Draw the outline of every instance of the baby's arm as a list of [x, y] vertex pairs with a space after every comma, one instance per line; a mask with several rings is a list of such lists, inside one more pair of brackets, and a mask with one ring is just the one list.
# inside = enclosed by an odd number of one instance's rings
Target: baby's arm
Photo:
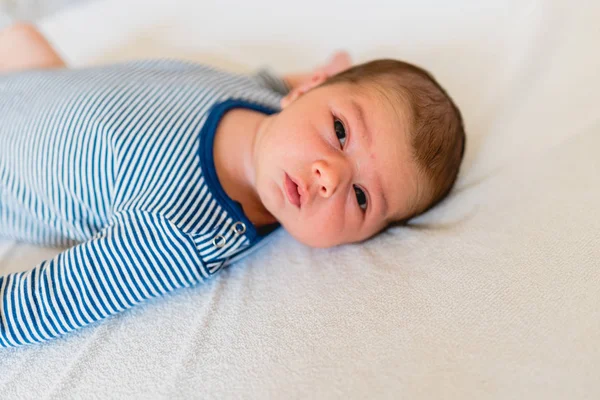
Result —
[[[12, 25], [0, 32], [0, 72], [5, 71], [20, 70], [34, 68], [59, 68], [67, 66], [57, 52], [38, 29], [33, 25], [21, 22]], [[337, 51], [327, 63], [316, 68], [312, 72], [289, 74], [281, 78], [289, 90], [293, 89], [311, 80], [317, 74], [325, 74], [328, 78], [350, 67], [351, 61], [349, 54], [344, 51]], [[287, 88], [281, 87], [275, 87], [280, 91]], [[272, 82], [266, 82], [270, 87]]]
[[65, 67], [65, 63], [40, 32], [32, 25], [24, 23], [16, 23], [1, 31], [0, 32], [0, 73], [10, 71], [38, 68], [56, 68]]
[[122, 311], [150, 298], [156, 297], [179, 288], [193, 285], [209, 277], [200, 263], [193, 240], [166, 219], [153, 213], [138, 212], [118, 216], [117, 222], [101, 231], [92, 239], [69, 249], [50, 260], [44, 261], [32, 270], [0, 277], [0, 347], [12, 347], [46, 341]]

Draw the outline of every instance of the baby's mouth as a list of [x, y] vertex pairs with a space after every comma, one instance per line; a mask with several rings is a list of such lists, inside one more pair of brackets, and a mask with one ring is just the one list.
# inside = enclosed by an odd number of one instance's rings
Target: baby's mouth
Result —
[[300, 195], [298, 190], [298, 186], [290, 177], [286, 172], [285, 175], [285, 181], [284, 183], [286, 195], [289, 202], [299, 208], [301, 203], [300, 199]]

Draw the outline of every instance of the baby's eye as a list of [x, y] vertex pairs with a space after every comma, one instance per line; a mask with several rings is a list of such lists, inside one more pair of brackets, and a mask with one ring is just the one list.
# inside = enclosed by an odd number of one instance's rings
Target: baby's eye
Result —
[[362, 189], [355, 185], [353, 185], [353, 186], [357, 200], [359, 206], [362, 210], [366, 210], [367, 206], [367, 199], [366, 195]]
[[345, 128], [342, 122], [338, 119], [334, 119], [334, 129], [336, 133], [336, 135], [340, 143], [343, 149], [346, 141], [346, 135]]

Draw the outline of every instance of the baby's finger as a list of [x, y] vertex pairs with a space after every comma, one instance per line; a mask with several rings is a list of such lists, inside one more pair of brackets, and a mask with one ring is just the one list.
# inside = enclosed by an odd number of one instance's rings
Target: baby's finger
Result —
[[352, 63], [351, 58], [348, 52], [344, 51], [336, 51], [331, 58], [328, 64], [321, 68], [328, 76], [332, 76], [347, 69], [351, 67]]

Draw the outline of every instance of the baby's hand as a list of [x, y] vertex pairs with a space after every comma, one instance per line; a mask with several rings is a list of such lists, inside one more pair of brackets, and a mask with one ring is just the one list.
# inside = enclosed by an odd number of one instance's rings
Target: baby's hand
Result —
[[311, 73], [288, 75], [283, 78], [291, 90], [281, 101], [281, 107], [284, 108], [296, 99], [311, 89], [319, 85], [330, 77], [335, 75], [351, 67], [352, 63], [349, 54], [345, 51], [338, 51], [331, 57], [329, 62], [322, 66], [318, 67]]
[[325, 64], [316, 68], [311, 73], [296, 74], [288, 75], [283, 78], [292, 90], [307, 84], [312, 81], [317, 80], [320, 78], [328, 78], [351, 67], [352, 63], [350, 56], [347, 51], [338, 51], [332, 55], [328, 63]]
[[350, 56], [346, 51], [339, 51], [334, 53], [330, 60], [326, 65], [316, 68], [313, 74], [318, 73], [322, 73], [328, 78], [337, 74], [351, 67], [352, 63]]

